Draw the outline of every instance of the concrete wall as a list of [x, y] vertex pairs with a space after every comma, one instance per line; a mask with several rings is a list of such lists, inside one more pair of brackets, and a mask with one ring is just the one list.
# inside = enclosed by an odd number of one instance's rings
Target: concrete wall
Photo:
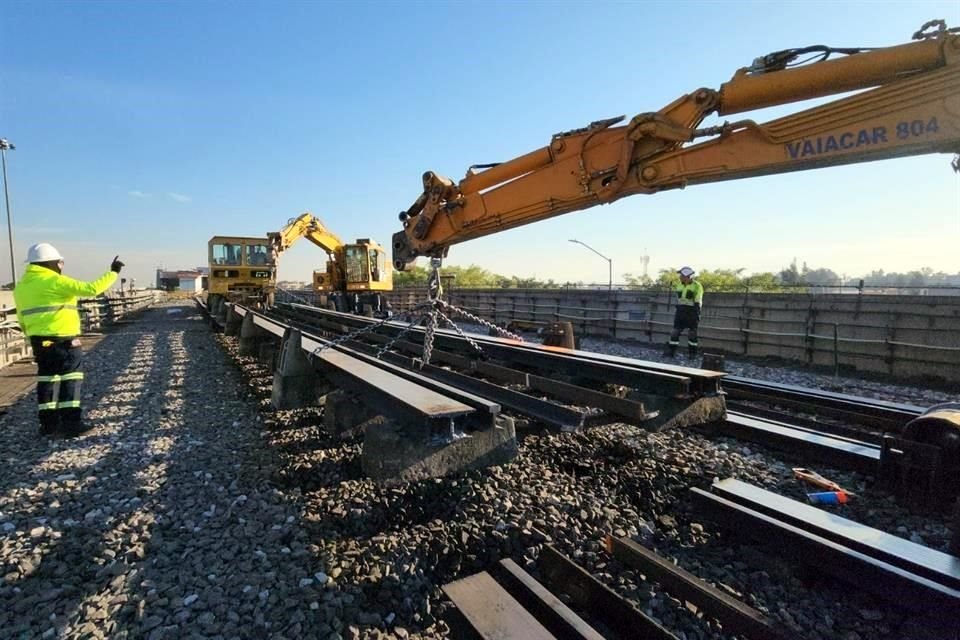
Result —
[[[838, 370], [880, 373], [903, 379], [933, 378], [960, 384], [960, 298], [953, 296], [914, 296], [839, 294], [706, 293], [700, 330], [702, 350], [757, 358], [771, 357]], [[541, 290], [491, 289], [453, 289], [447, 292], [451, 303], [503, 326], [511, 320], [553, 321], [564, 320], [573, 322], [577, 334], [657, 344], [664, 344], [671, 329], [674, 310], [673, 294], [666, 292], [649, 292], [563, 289]], [[390, 293], [394, 311], [402, 311], [426, 299], [422, 289], [405, 289]]]

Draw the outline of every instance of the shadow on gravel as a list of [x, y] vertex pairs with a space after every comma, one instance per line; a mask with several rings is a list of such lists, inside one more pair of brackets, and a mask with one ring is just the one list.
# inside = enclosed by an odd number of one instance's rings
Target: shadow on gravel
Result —
[[[15, 580], [6, 580], [2, 588], [3, 599], [14, 598], [13, 611], [20, 616], [42, 609], [53, 608], [58, 614], [55, 620], [18, 617], [19, 625], [4, 627], [29, 635], [32, 622], [41, 633], [54, 626], [60, 634], [70, 624], [77, 633], [89, 633], [99, 629], [110, 632], [113, 625], [107, 618], [106, 607], [92, 601], [97, 593], [119, 580], [131, 568], [113, 548], [115, 532], [140, 508], [135, 471], [128, 465], [130, 428], [127, 420], [134, 412], [123, 412], [120, 416], [109, 414], [112, 387], [119, 384], [135, 388], [124, 392], [140, 398], [153, 380], [163, 377], [165, 369], [165, 348], [170, 331], [159, 331], [153, 336], [146, 327], [161, 311], [153, 310], [145, 313], [138, 325], [131, 325], [105, 338], [88, 357], [88, 372], [94, 382], [86, 387], [100, 400], [88, 404], [88, 413], [107, 412], [105, 417], [87, 419], [96, 429], [88, 435], [51, 444], [44, 442], [28, 443], [18, 451], [16, 468], [8, 471], [7, 484], [35, 479], [38, 487], [47, 484], [46, 490], [32, 497], [34, 506], [45, 509], [49, 527], [38, 536], [30, 535], [34, 551], [25, 564], [20, 562], [21, 576]], [[121, 362], [131, 363], [106, 383], [103, 367]], [[121, 502], [105, 500], [104, 493], [129, 497]], [[61, 519], [61, 500], [69, 509], [69, 516]], [[144, 349], [153, 362], [140, 364]], [[96, 427], [116, 430], [108, 433], [97, 432]], [[64, 484], [76, 478], [77, 487]], [[25, 398], [20, 404], [31, 402], [33, 398]], [[8, 566], [13, 558], [4, 557]]]
[[[5, 471], [0, 476], [0, 495], [8, 493], [12, 486], [28, 484], [30, 476], [35, 476], [35, 468], [46, 460], [66, 448], [79, 445], [85, 448], [97, 443], [98, 437], [95, 433], [89, 434], [78, 440], [53, 439], [39, 435], [36, 411], [36, 393], [35, 388], [13, 405], [7, 413], [0, 417], [0, 454], [4, 455]], [[82, 400], [86, 415], [100, 404], [110, 404], [109, 392], [124, 380], [142, 371], [141, 367], [128, 367], [111, 378], [101, 363], [105, 351], [112, 350], [115, 359], [128, 362], [142, 335], [134, 331], [112, 332], [86, 353], [84, 369], [86, 377], [82, 386]], [[87, 418], [87, 422], [97, 425], [98, 421]], [[135, 388], [139, 385], [127, 385]]]

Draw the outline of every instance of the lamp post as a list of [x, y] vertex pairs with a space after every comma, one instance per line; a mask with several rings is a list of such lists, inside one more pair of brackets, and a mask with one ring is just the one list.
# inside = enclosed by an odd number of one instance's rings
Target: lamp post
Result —
[[581, 241], [574, 239], [568, 240], [573, 243], [579, 244], [587, 248], [604, 259], [608, 261], [609, 274], [608, 287], [608, 291], [612, 292], [612, 259], [604, 255], [598, 251]]
[[8, 186], [6, 170], [6, 152], [9, 150], [15, 150], [15, 145], [5, 138], [0, 138], [0, 158], [2, 158], [2, 169], [8, 228], [8, 237], [10, 257], [12, 284], [16, 288], [16, 273], [14, 253], [14, 247], [12, 231], [12, 224], [8, 191]]

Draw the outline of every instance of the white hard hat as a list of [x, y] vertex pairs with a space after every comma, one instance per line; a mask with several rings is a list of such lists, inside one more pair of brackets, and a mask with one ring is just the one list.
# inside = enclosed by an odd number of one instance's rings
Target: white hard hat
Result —
[[688, 277], [692, 277], [695, 272], [692, 268], [688, 266], [683, 266], [678, 272], [681, 276]]
[[46, 243], [39, 243], [31, 246], [28, 250], [26, 262], [30, 263], [58, 261], [63, 259], [58, 250], [50, 244]]

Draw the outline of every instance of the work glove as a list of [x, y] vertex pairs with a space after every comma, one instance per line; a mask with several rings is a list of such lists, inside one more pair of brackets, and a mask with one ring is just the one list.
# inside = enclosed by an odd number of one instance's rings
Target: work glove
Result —
[[701, 316], [701, 304], [695, 302], [694, 306], [696, 318], [699, 323]]
[[125, 265], [124, 263], [119, 260], [119, 256], [115, 256], [115, 257], [110, 266], [111, 271], [120, 274], [121, 270]]

